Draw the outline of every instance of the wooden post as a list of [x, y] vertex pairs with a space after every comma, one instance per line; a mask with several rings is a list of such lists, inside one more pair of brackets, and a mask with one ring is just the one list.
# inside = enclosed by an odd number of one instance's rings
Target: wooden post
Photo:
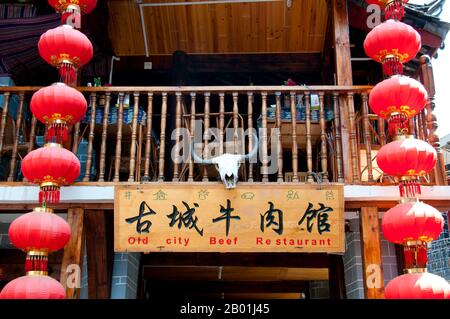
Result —
[[[191, 113], [190, 122], [190, 135], [191, 141], [190, 145], [193, 145], [193, 143], [195, 136], [195, 127], [196, 107], [196, 95], [195, 91], [190, 93], [191, 98], [191, 102], [190, 115]], [[195, 164], [191, 154], [190, 153], [189, 166], [189, 171], [188, 182], [193, 182], [194, 180], [194, 164]], [[191, 152], [193, 152], [196, 150], [192, 147]]]
[[307, 163], [307, 182], [309, 183], [313, 183], [314, 181], [312, 173], [313, 173], [313, 166], [312, 151], [311, 130], [311, 109], [310, 96], [310, 92], [305, 92], [306, 114], [306, 141]]
[[[65, 245], [61, 268], [61, 274], [60, 281], [66, 291], [66, 299], [79, 299], [80, 297], [81, 276], [84, 252], [84, 208], [69, 208], [67, 214], [67, 221], [71, 228], [71, 236], [69, 242]], [[74, 270], [70, 269], [70, 265], [76, 265], [79, 267], [80, 273], [73, 273]], [[67, 273], [68, 267], [71, 273]], [[76, 287], [77, 282], [80, 286]]]
[[[85, 218], [86, 240], [87, 257], [88, 277], [88, 295], [89, 299], [107, 299], [110, 297], [111, 283], [112, 250], [108, 249], [108, 247], [106, 212], [101, 210], [86, 210]], [[112, 240], [112, 236], [108, 239]]]
[[[247, 93], [248, 101], [248, 120], [249, 137], [248, 148], [250, 152], [253, 148], [253, 147], [257, 147], [257, 145], [253, 145], [253, 92], [249, 92]], [[253, 164], [249, 160], [249, 165], [248, 182], [252, 182], [254, 181], [253, 176]]]
[[15, 174], [17, 162], [16, 157], [17, 159], [20, 130], [22, 122], [25, 93], [20, 91], [19, 96], [19, 106], [17, 114], [16, 124], [14, 138], [13, 147], [10, 165], [10, 169], [9, 176], [7, 180], [8, 181], [14, 181], [16, 174]]
[[[181, 115], [182, 117], [181, 105], [182, 93], [180, 92], [176, 92], [176, 106], [175, 127], [175, 131], [176, 129], [175, 136], [176, 140], [175, 141], [175, 157], [179, 156], [180, 147], [179, 142], [180, 144], [181, 122]], [[172, 181], [174, 182], [178, 182], [179, 180], [179, 165], [178, 160], [180, 159], [174, 158], [173, 171], [173, 176]]]
[[142, 179], [144, 181], [149, 181], [150, 179], [149, 173], [150, 167], [150, 158], [152, 139], [152, 128], [153, 106], [153, 93], [149, 91], [148, 96], [147, 117], [146, 137], [145, 152], [145, 160], [144, 175]]
[[373, 178], [372, 155], [372, 142], [370, 132], [369, 114], [368, 103], [368, 97], [367, 93], [363, 93], [362, 95], [363, 107], [363, 113], [364, 141], [366, 148], [366, 155], [368, 175], [368, 180], [369, 182], [373, 182]]
[[124, 93], [120, 91], [119, 96], [119, 106], [117, 124], [116, 148], [115, 155], [115, 168], [113, 181], [115, 182], [119, 182], [120, 177], [119, 172], [120, 174], [121, 153], [122, 135], [123, 120], [124, 100]]
[[298, 169], [298, 146], [297, 142], [296, 123], [297, 125], [296, 116], [295, 94], [295, 92], [290, 92], [290, 96], [291, 118], [291, 123], [292, 145], [292, 171], [293, 173], [292, 182], [299, 182]]
[[320, 117], [321, 139], [321, 165], [323, 177], [323, 181], [327, 183], [329, 182], [328, 175], [328, 162], [327, 145], [326, 130], [325, 123], [324, 102], [324, 92], [319, 92], [320, 110]]
[[135, 172], [136, 162], [136, 155], [137, 149], [136, 145], [137, 133], [138, 122], [139, 104], [139, 92], [134, 92], [133, 96], [134, 96], [133, 116], [132, 119], [132, 131], [130, 149], [130, 158], [129, 171], [130, 169], [129, 175], [128, 182], [134, 182], [135, 178], [134, 176]]
[[[209, 133], [210, 125], [210, 93], [205, 91], [204, 96], [205, 101], [204, 104], [204, 129], [205, 129], [203, 137], [204, 142], [204, 146], [203, 157], [205, 159], [209, 158], [209, 141], [210, 137]], [[208, 170], [207, 165], [203, 165], [203, 176], [202, 180], [203, 182], [207, 182], [209, 180], [208, 175]]]
[[282, 128], [282, 124], [281, 105], [281, 92], [276, 92], [276, 119], [277, 137], [276, 135], [277, 141], [277, 161], [278, 169], [277, 182], [281, 184], [284, 180], [283, 171], [283, 155], [282, 140], [281, 142], [282, 136], [281, 132]]
[[267, 129], [268, 131], [267, 124], [267, 92], [261, 92], [262, 100], [262, 138], [261, 136], [262, 142], [261, 146], [262, 148], [262, 182], [264, 183], [269, 182], [268, 171], [268, 134]]
[[381, 252], [380, 241], [380, 229], [378, 211], [378, 207], [362, 207], [360, 215], [361, 239], [361, 244], [363, 264], [364, 288], [365, 298], [370, 299], [380, 299], [384, 298], [384, 287]]
[[92, 162], [92, 154], [93, 150], [94, 134], [95, 123], [96, 105], [96, 93], [91, 93], [90, 98], [90, 105], [91, 109], [89, 130], [88, 143], [87, 159], [86, 163], [85, 172], [83, 179], [84, 183], [90, 180], [90, 174]]
[[344, 183], [343, 159], [342, 148], [341, 126], [340, 123], [340, 110], [339, 106], [338, 101], [339, 94], [337, 92], [333, 92], [333, 96], [332, 98], [333, 100], [334, 120], [335, 146], [336, 152], [337, 177], [337, 183]]
[[[339, 85], [352, 85], [352, 74], [348, 18], [347, 5], [347, 0], [331, 0], [332, 6], [332, 12], [334, 43], [335, 68], [336, 84]], [[344, 170], [345, 182], [352, 182], [352, 170], [353, 160], [351, 154], [349, 129], [350, 127], [350, 121], [348, 111], [346, 96], [339, 96], [339, 101], [342, 139], [343, 157], [345, 158], [344, 165]]]
[[106, 150], [107, 132], [107, 128], [109, 121], [109, 113], [111, 97], [111, 93], [110, 92], [106, 92], [105, 94], [106, 98], [104, 109], [103, 120], [102, 137], [101, 144], [100, 156], [99, 167], [99, 181], [102, 182], [104, 181], [105, 169]]
[[8, 111], [9, 102], [10, 94], [9, 92], [5, 92], [4, 95], [4, 103], [3, 107], [2, 114], [0, 129], [0, 155], [3, 149], [3, 144], [5, 132], [6, 123]]
[[163, 180], [164, 182], [164, 171], [165, 165], [164, 167], [165, 151], [165, 143], [166, 143], [165, 139], [166, 133], [167, 111], [167, 93], [163, 91], [162, 96], [162, 105], [161, 114], [160, 135], [160, 147], [159, 162], [159, 166], [158, 181], [162, 182]]

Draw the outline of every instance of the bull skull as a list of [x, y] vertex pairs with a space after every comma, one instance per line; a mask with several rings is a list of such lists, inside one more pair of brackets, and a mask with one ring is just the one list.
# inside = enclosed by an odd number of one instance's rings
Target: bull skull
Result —
[[192, 147], [191, 151], [193, 159], [195, 163], [204, 164], [214, 164], [220, 175], [222, 181], [227, 189], [232, 189], [236, 187], [238, 180], [238, 171], [241, 163], [244, 161], [253, 157], [257, 154], [258, 146], [258, 138], [253, 134], [254, 139], [253, 148], [250, 153], [245, 155], [237, 154], [232, 154], [226, 153], [211, 159], [203, 159], [198, 156], [195, 152], [194, 144], [192, 141]]

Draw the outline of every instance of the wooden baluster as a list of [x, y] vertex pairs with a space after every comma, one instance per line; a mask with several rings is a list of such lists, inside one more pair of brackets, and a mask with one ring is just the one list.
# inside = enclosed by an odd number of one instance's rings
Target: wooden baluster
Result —
[[298, 171], [298, 151], [297, 136], [296, 127], [297, 129], [296, 110], [295, 99], [296, 93], [291, 91], [290, 95], [291, 117], [291, 121], [292, 143], [292, 167], [293, 173], [292, 182], [299, 182]]
[[267, 124], [267, 92], [261, 92], [262, 98], [262, 141], [261, 145], [262, 149], [262, 182], [269, 182], [268, 175], [268, 142], [267, 129], [268, 131]]
[[8, 177], [7, 181], [14, 181], [17, 162], [16, 158], [17, 158], [19, 139], [21, 125], [22, 121], [23, 114], [23, 109], [25, 93], [20, 91], [19, 96], [19, 107], [18, 109], [16, 123], [14, 139], [10, 167], [9, 177]]
[[307, 170], [308, 168], [307, 177], [307, 182], [309, 183], [313, 183], [314, 181], [312, 173], [313, 166], [312, 153], [311, 131], [311, 111], [310, 98], [310, 94], [309, 92], [305, 92], [306, 114], [306, 139], [307, 161]]
[[90, 174], [92, 162], [92, 156], [94, 137], [95, 120], [96, 106], [96, 93], [91, 93], [90, 96], [90, 104], [91, 108], [90, 123], [89, 130], [88, 143], [87, 158], [84, 178], [83, 179], [84, 183], [90, 180]]
[[225, 131], [224, 133], [225, 127], [225, 95], [222, 91], [219, 95], [220, 104], [219, 107], [219, 135], [220, 133], [219, 142], [219, 154], [221, 155], [225, 153], [224, 146], [224, 141]]
[[31, 152], [34, 148], [35, 141], [36, 137], [36, 132], [37, 118], [33, 115], [32, 115], [30, 131], [29, 139], [29, 143], [27, 153]]
[[423, 125], [422, 116], [423, 111], [419, 113], [416, 118], [417, 122], [417, 127], [419, 139], [424, 140], [425, 140], [425, 136], [424, 129]]
[[129, 175], [128, 182], [134, 182], [135, 180], [135, 176], [134, 178], [135, 173], [136, 163], [136, 154], [137, 148], [136, 144], [137, 138], [138, 116], [139, 110], [139, 92], [136, 92], [133, 94], [134, 98], [133, 114], [132, 121], [132, 132], [131, 136], [130, 155], [130, 162], [129, 171], [130, 169]]
[[340, 108], [338, 102], [338, 93], [334, 91], [332, 97], [333, 101], [334, 121], [335, 146], [336, 152], [337, 177], [337, 183], [344, 183], [343, 163], [342, 142], [341, 126], [340, 119]]
[[428, 131], [427, 122], [426, 117], [427, 119], [426, 110], [427, 109], [423, 109], [420, 115], [422, 124], [423, 134], [424, 138], [422, 139], [426, 141], [428, 140]]
[[233, 139], [233, 150], [234, 154], [238, 154], [238, 138], [239, 138], [238, 134], [239, 120], [238, 116], [239, 112], [238, 107], [238, 93], [235, 92], [231, 95], [233, 95], [233, 126], [234, 130]]
[[278, 169], [277, 182], [279, 183], [283, 182], [284, 178], [283, 177], [283, 151], [281, 138], [282, 136], [281, 132], [282, 126], [281, 104], [281, 92], [276, 92], [276, 117], [277, 139], [277, 163]]
[[9, 102], [10, 94], [9, 92], [4, 92], [4, 101], [2, 115], [0, 129], [0, 154], [2, 154], [3, 148], [3, 144], [5, 132], [6, 123], [8, 111]]
[[321, 162], [322, 174], [323, 182], [329, 182], [328, 175], [328, 168], [327, 170], [328, 164], [327, 143], [326, 131], [325, 122], [324, 101], [324, 92], [319, 92], [320, 112], [320, 117], [321, 139]]
[[414, 131], [415, 133], [413, 134], [417, 137], [416, 138], [420, 139], [419, 123], [418, 122], [419, 114], [416, 114], [413, 118], [413, 123]]
[[352, 161], [352, 183], [359, 183], [360, 181], [359, 161], [357, 153], [357, 145], [356, 126], [355, 122], [354, 99], [354, 92], [348, 92], [347, 97], [349, 112], [350, 132], [349, 134], [351, 151]]
[[361, 94], [363, 106], [362, 110], [363, 112], [363, 118], [364, 124], [363, 122], [364, 130], [364, 141], [366, 149], [366, 155], [368, 175], [368, 180], [369, 182], [373, 182], [373, 178], [372, 155], [372, 144], [370, 130], [368, 102], [368, 97], [367, 93], [363, 93]]
[[[209, 141], [210, 137], [209, 133], [210, 123], [210, 93], [205, 91], [204, 96], [205, 100], [204, 109], [204, 137], [203, 135], [204, 143], [204, 149], [203, 158], [206, 159], [209, 157]], [[205, 182], [209, 181], [208, 174], [208, 169], [207, 165], [203, 165], [203, 177], [202, 181]]]
[[160, 144], [159, 165], [159, 172], [158, 181], [160, 182], [164, 181], [164, 169], [165, 147], [165, 142], [167, 113], [167, 93], [163, 91], [162, 96], [162, 104], [161, 117]]
[[72, 149], [72, 153], [76, 155], [77, 155], [79, 143], [79, 139], [80, 125], [80, 121], [74, 125], [73, 140]]
[[408, 122], [408, 126], [409, 134], [414, 135], [416, 134], [414, 128], [414, 117], [410, 117], [412, 118], [409, 118]]
[[179, 145], [180, 141], [180, 137], [179, 136], [181, 132], [181, 99], [182, 97], [181, 92], [176, 92], [176, 107], [175, 124], [176, 128], [175, 129], [176, 138], [175, 143], [175, 154], [173, 170], [173, 177], [172, 181], [174, 182], [178, 182], [179, 180], [179, 158], [177, 158], [179, 155], [180, 149]]
[[124, 93], [120, 91], [119, 96], [119, 106], [118, 115], [117, 122], [118, 120], [117, 129], [116, 144], [115, 165], [115, 170], [114, 175], [113, 182], [119, 182], [120, 178], [119, 173], [120, 173], [121, 151], [122, 130], [123, 122], [124, 99]]
[[381, 145], [385, 145], [386, 143], [385, 125], [385, 119], [378, 117], [377, 120], [377, 124], [378, 132], [381, 144]]
[[[28, 146], [27, 153], [30, 153], [34, 148], [35, 140], [36, 136], [36, 132], [37, 118], [33, 115], [32, 115], [30, 131], [29, 137], [29, 141]], [[27, 178], [24, 175], [23, 180], [23, 182], [28, 182]]]
[[106, 91], [105, 96], [105, 102], [103, 118], [102, 137], [100, 154], [99, 167], [99, 181], [102, 182], [104, 181], [105, 171], [106, 148], [107, 134], [107, 129], [109, 121], [109, 113], [111, 97], [111, 93]]
[[[193, 142], [195, 138], [195, 128], [196, 108], [196, 94], [197, 93], [193, 92], [190, 94], [191, 98], [191, 104], [190, 115], [191, 113], [190, 122], [190, 130], [191, 144], [190, 142], [191, 148], [194, 144]], [[191, 154], [189, 162], [189, 171], [188, 182], [193, 182], [194, 180], [194, 161]], [[194, 152], [196, 148], [192, 148], [190, 152]]]
[[145, 156], [145, 160], [144, 175], [142, 179], [144, 181], [149, 181], [150, 179], [149, 173], [150, 169], [150, 158], [152, 139], [152, 128], [153, 106], [153, 93], [149, 91], [148, 95], [147, 116], [147, 124], [146, 137]]
[[[248, 101], [248, 121], [249, 137], [248, 148], [250, 152], [254, 147], [258, 147], [258, 145], [253, 145], [253, 95], [252, 91], [247, 93]], [[253, 176], [253, 164], [249, 160], [249, 165], [248, 182], [252, 182], [254, 181]]]

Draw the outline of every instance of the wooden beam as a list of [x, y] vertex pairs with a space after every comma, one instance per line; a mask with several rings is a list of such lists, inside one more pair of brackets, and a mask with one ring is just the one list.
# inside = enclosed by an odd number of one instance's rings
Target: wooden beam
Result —
[[344, 269], [343, 256], [330, 254], [329, 257], [329, 290], [331, 299], [347, 299], [346, 295], [346, 291]]
[[363, 264], [364, 288], [365, 298], [370, 299], [380, 299], [384, 298], [384, 288], [382, 264], [380, 237], [380, 229], [378, 211], [378, 207], [362, 207], [360, 215], [361, 229], [361, 244]]
[[[352, 73], [348, 17], [347, 4], [347, 0], [331, 0], [332, 6], [333, 35], [335, 63], [335, 77], [337, 85], [352, 85]], [[344, 170], [345, 182], [351, 183], [352, 179], [352, 164], [353, 166], [350, 144], [350, 123], [347, 100], [345, 96], [339, 96], [339, 102], [341, 122], [342, 146], [344, 158]]]
[[319, 253], [277, 253], [276, 255], [268, 253], [152, 253], [142, 255], [142, 265], [165, 265], [188, 266], [237, 266], [260, 267], [279, 267], [302, 268], [328, 268], [329, 262], [327, 254]]
[[[65, 272], [70, 265], [78, 265], [80, 270], [82, 271], [84, 251], [84, 208], [69, 208], [67, 214], [67, 220], [71, 228], [71, 236], [69, 241], [64, 250], [61, 267], [61, 274], [60, 281], [66, 291], [66, 299], [80, 299], [80, 287], [75, 288], [74, 286], [68, 284], [69, 276], [73, 276], [78, 274], [69, 273]], [[78, 279], [81, 287], [81, 271]]]
[[[88, 293], [89, 299], [107, 299], [110, 297], [111, 285], [111, 272], [112, 252], [108, 243], [106, 213], [102, 210], [87, 210], [85, 216], [86, 240], [88, 274]], [[113, 237], [109, 237], [110, 242]]]
[[186, 280], [182, 281], [176, 280], [148, 280], [146, 283], [148, 292], [157, 294], [158, 296], [167, 294], [174, 295], [186, 293], [269, 293], [277, 293], [304, 292], [309, 288], [308, 281], [296, 281], [290, 280], [282, 281], [227, 281], [219, 280], [209, 281], [205, 280], [201, 281], [193, 280]]

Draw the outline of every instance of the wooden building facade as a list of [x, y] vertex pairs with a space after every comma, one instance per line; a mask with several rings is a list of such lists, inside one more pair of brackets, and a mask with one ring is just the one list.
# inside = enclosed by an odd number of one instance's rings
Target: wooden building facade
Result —
[[[81, 298], [84, 284], [87, 298], [149, 298], [155, 294], [177, 291], [182, 294], [215, 298], [320, 298], [324, 288], [330, 298], [383, 298], [383, 283], [403, 272], [401, 247], [387, 244], [382, 238], [380, 220], [383, 212], [398, 203], [399, 195], [393, 179], [382, 174], [375, 161], [377, 152], [388, 140], [385, 121], [370, 113], [368, 98], [372, 86], [382, 79], [381, 66], [365, 58], [362, 42], [369, 29], [364, 1], [336, 0], [238, 1], [205, 1], [201, 3], [170, 1], [99, 0], [97, 10], [85, 17], [84, 30], [94, 43], [95, 58], [81, 73], [80, 89], [90, 103], [85, 119], [71, 129], [66, 147], [79, 156], [83, 172], [74, 185], [63, 189], [61, 202], [54, 211], [67, 217], [73, 235], [63, 251], [50, 255], [51, 276], [60, 280], [66, 288], [68, 298]], [[245, 154], [253, 148], [251, 135], [242, 143], [224, 141], [226, 130], [262, 129], [259, 134], [259, 162], [241, 164], [237, 187], [265, 187], [276, 190], [288, 186], [306, 185], [314, 189], [342, 184], [346, 253], [308, 252], [164, 252], [138, 253], [114, 252], [115, 224], [115, 188], [148, 186], [161, 187], [215, 187], [221, 184], [214, 167], [187, 161], [178, 164], [171, 159], [171, 152], [176, 145], [171, 132], [186, 129], [192, 134], [197, 120], [205, 132], [201, 137], [205, 149], [219, 145], [219, 150], [238, 148]], [[2, 171], [0, 186], [0, 219], [5, 226], [12, 218], [35, 207], [37, 187], [24, 180], [20, 168], [21, 158], [42, 144], [43, 127], [29, 111], [30, 96], [41, 87], [55, 81], [55, 74], [44, 66], [39, 65], [23, 70], [20, 65], [10, 69], [20, 86], [0, 86], [3, 104], [0, 125], [0, 148]], [[445, 213], [450, 209], [450, 192], [436, 128], [432, 59], [441, 46], [450, 27], [422, 7], [408, 7], [405, 22], [415, 27], [422, 36], [421, 54], [406, 66], [406, 72], [423, 83], [431, 97], [425, 110], [411, 120], [410, 128], [416, 137], [430, 143], [438, 151], [438, 165], [424, 180], [421, 199]], [[1, 234], [0, 267], [0, 286], [23, 273], [22, 252], [7, 248], [6, 225]], [[111, 86], [86, 86], [95, 76]], [[208, 128], [217, 128], [220, 139], [210, 141]], [[380, 285], [371, 285], [371, 277], [379, 273]], [[45, 14], [45, 4], [36, 4]], [[275, 162], [276, 171], [268, 169]]]

